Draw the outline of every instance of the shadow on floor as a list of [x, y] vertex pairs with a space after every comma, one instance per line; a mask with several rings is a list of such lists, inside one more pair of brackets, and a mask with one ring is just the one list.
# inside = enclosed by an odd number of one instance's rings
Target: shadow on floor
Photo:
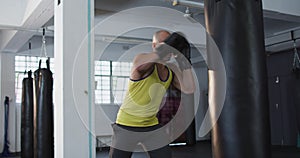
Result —
[[[205, 158], [212, 158], [211, 148], [211, 144], [210, 141], [198, 141], [196, 145], [192, 146], [173, 146], [172, 148], [172, 152], [173, 158], [200, 158], [198, 157]], [[300, 158], [300, 148], [293, 147], [287, 146], [272, 146], [272, 158]], [[105, 148], [105, 149], [97, 151], [97, 153], [96, 158], [109, 158], [108, 156], [109, 148]], [[134, 153], [132, 157], [133, 158], [148, 158], [146, 153]], [[20, 158], [20, 153], [13, 155], [9, 157], [1, 157], [0, 153], [0, 158]]]
[[[210, 141], [198, 141], [196, 145], [192, 146], [176, 146], [172, 147], [172, 152], [173, 158], [200, 158], [198, 157], [205, 158], [212, 158], [211, 145]], [[300, 148], [292, 147], [273, 146], [271, 152], [272, 150], [272, 158], [300, 158]], [[109, 158], [108, 155], [108, 149], [105, 150], [97, 152], [97, 158]], [[133, 158], [148, 158], [146, 154], [147, 153], [134, 153], [132, 157]]]

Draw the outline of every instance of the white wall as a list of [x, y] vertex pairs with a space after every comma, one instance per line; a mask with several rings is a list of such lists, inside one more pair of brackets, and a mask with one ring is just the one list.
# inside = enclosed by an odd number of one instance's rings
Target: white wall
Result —
[[116, 118], [119, 107], [120, 106], [116, 105], [110, 104], [112, 105], [96, 105], [95, 108], [95, 132], [96, 136], [108, 136], [112, 135], [112, 129], [110, 125], [115, 122], [115, 118]]
[[21, 25], [22, 19], [23, 19], [23, 15], [25, 10], [26, 0], [0, 0], [0, 12], [1, 10], [0, 19], [0, 27], [1, 25], [8, 26], [17, 26]]
[[3, 149], [4, 131], [2, 127], [4, 127], [4, 100], [6, 95], [10, 98], [9, 113], [8, 141], [10, 142], [9, 147], [10, 151], [13, 152], [19, 151], [19, 146], [16, 145], [16, 141], [18, 141], [19, 137], [16, 137], [16, 132], [17, 128], [16, 127], [19, 123], [16, 118], [17, 117], [16, 113], [18, 108], [15, 103], [15, 86], [14, 65], [14, 54], [10, 53], [0, 53], [1, 67], [1, 83], [0, 81], [1, 87], [1, 102], [0, 107], [1, 105], [0, 118], [0, 125], [1, 129], [0, 134], [0, 149]]
[[94, 131], [94, 124], [95, 120], [94, 115], [94, 93], [93, 89], [94, 80], [93, 76], [94, 42], [94, 36], [93, 32], [90, 34], [89, 26], [93, 26], [94, 5], [94, 1], [90, 0], [81, 0], [77, 1], [69, 0], [62, 0], [59, 6], [55, 2], [55, 14], [54, 18], [55, 30], [54, 49], [55, 63], [55, 76], [54, 85], [55, 91], [54, 98], [54, 135], [55, 157], [62, 158], [72, 158], [77, 157], [88, 158], [86, 157], [92, 158], [96, 157]]
[[300, 8], [299, 10], [300, 5], [300, 1], [298, 0], [263, 0], [263, 9], [265, 10], [277, 12], [285, 14], [295, 15], [296, 16], [300, 16]]

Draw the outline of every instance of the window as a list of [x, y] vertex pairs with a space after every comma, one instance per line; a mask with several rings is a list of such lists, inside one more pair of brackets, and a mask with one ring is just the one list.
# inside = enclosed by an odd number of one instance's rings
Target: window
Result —
[[[16, 99], [16, 103], [21, 103], [22, 97], [22, 85], [23, 79], [28, 77], [27, 73], [24, 73], [31, 70], [33, 72], [38, 69], [40, 59], [43, 61], [41, 67], [46, 67], [45, 60], [46, 62], [47, 58], [34, 57], [28, 56], [15, 56], [15, 87]], [[53, 73], [54, 68], [53, 59], [52, 57], [50, 60], [50, 69]], [[32, 73], [32, 78], [34, 78], [33, 74]]]
[[[126, 92], [131, 68], [133, 63], [127, 62], [101, 61], [95, 61], [95, 82], [96, 86], [95, 91], [95, 104], [119, 104], [122, 102]], [[16, 103], [21, 103], [22, 95], [22, 83], [23, 79], [27, 77], [27, 73], [25, 75], [25, 71], [28, 72], [30, 70], [34, 72], [38, 67], [40, 58], [42, 61], [42, 67], [46, 67], [45, 62], [46, 58], [33, 57], [27, 56], [15, 56], [15, 83]], [[54, 68], [53, 59], [52, 57], [50, 60], [50, 68], [53, 73]]]
[[95, 103], [98, 104], [119, 104], [122, 102], [125, 95], [128, 83], [128, 79], [130, 74], [131, 66], [132, 68], [132, 63], [128, 62], [124, 62], [104, 61], [95, 61], [95, 80], [96, 84], [95, 95]]

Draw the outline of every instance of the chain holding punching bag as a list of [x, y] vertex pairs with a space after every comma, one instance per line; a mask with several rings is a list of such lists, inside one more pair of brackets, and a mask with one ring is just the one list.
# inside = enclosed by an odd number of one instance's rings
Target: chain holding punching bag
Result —
[[21, 113], [21, 157], [24, 158], [33, 158], [34, 154], [34, 139], [33, 135], [34, 133], [33, 110], [34, 105], [33, 100], [33, 82], [32, 73], [30, 70], [28, 73], [28, 77], [23, 79], [22, 88], [22, 94]]
[[47, 68], [41, 68], [41, 60], [39, 65], [39, 69], [34, 72], [35, 80], [35, 111], [36, 109], [35, 118], [35, 129], [34, 133], [35, 137], [35, 141], [34, 146], [35, 146], [34, 153], [34, 158], [54, 158], [54, 138], [53, 105], [53, 83], [52, 72], [50, 71], [49, 60], [48, 58], [47, 63]]
[[[262, 4], [261, 0], [204, 0], [207, 33], [208, 67], [214, 65], [213, 60], [210, 50], [215, 49], [210, 46], [216, 44], [222, 56], [226, 72], [226, 90], [224, 106], [220, 116], [212, 130], [212, 149], [214, 158], [270, 158], [270, 136], [267, 85], [266, 60], [264, 46], [263, 18], [262, 13]], [[216, 80], [211, 73], [209, 76], [209, 98], [214, 98], [219, 88], [215, 87], [213, 82]], [[212, 110], [210, 114], [214, 115], [216, 111]]]

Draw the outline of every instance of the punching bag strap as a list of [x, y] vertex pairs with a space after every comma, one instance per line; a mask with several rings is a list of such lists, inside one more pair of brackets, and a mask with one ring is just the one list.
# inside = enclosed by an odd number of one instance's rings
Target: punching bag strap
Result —
[[30, 71], [32, 70], [28, 71], [28, 78], [32, 78], [32, 71]]
[[50, 57], [48, 57], [48, 59], [46, 61], [47, 68], [50, 72]]
[[41, 62], [42, 62], [40, 58], [39, 63], [39, 68], [38, 68], [40, 71], [41, 67]]
[[300, 72], [300, 60], [297, 49], [296, 40], [294, 37], [294, 31], [291, 31], [291, 38], [293, 41], [294, 53], [293, 66], [292, 71], [296, 76], [296, 78], [299, 78]]

